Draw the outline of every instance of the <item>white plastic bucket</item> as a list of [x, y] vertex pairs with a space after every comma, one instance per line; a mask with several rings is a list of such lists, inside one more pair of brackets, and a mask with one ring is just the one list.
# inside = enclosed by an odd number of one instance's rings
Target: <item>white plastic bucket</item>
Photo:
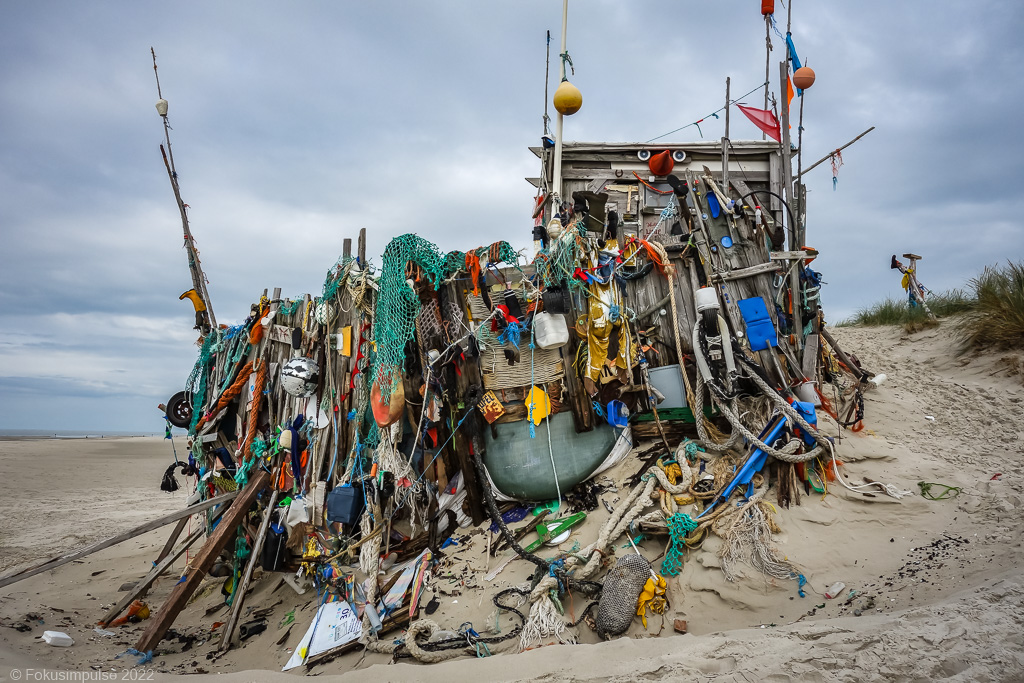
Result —
[[796, 386], [794, 390], [800, 401], [811, 403], [816, 407], [821, 407], [821, 401], [816, 389], [817, 382], [813, 381], [806, 381]]

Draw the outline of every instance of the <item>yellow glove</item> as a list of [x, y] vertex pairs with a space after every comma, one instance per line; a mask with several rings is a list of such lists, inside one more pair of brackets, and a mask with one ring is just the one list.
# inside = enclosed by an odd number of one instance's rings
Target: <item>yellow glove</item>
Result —
[[653, 577], [648, 579], [638, 599], [638, 604], [637, 615], [641, 617], [645, 630], [647, 627], [646, 608], [650, 607], [652, 614], [663, 614], [667, 601], [665, 597], [667, 587], [666, 580], [662, 577], [658, 575], [657, 583]]

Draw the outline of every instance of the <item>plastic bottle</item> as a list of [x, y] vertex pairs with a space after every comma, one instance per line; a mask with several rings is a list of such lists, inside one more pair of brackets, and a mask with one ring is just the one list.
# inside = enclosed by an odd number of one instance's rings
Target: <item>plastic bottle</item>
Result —
[[842, 582], [834, 582], [826, 591], [824, 596], [828, 599], [833, 599], [842, 593], [845, 588], [845, 584]]

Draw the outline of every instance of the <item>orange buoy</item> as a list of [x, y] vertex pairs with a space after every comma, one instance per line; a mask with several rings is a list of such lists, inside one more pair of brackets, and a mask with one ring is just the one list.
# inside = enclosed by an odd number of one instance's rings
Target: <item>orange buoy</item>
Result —
[[761, 12], [763, 16], [770, 15], [774, 13], [774, 0], [762, 0], [761, 5]]
[[652, 174], [656, 176], [666, 176], [671, 173], [674, 167], [674, 161], [670, 151], [667, 150], [655, 155], [652, 155], [648, 161], [649, 168]]
[[809, 89], [815, 83], [815, 72], [809, 67], [805, 66], [796, 70], [793, 75], [792, 80], [795, 87], [801, 90]]
[[553, 98], [553, 103], [554, 107], [560, 114], [568, 116], [574, 114], [582, 107], [582, 95], [581, 91], [567, 80], [563, 80], [555, 91]]
[[372, 386], [370, 400], [371, 408], [375, 421], [379, 427], [383, 428], [392, 425], [401, 418], [405, 404], [404, 386], [400, 380], [393, 384], [389, 398], [386, 402], [382, 397], [381, 382], [392, 382], [392, 372], [381, 372]]

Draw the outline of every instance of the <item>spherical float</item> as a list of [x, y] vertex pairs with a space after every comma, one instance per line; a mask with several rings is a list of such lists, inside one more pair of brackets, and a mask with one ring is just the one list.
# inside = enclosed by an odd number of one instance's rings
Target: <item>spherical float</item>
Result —
[[792, 80], [795, 87], [801, 90], [809, 89], [815, 83], [815, 72], [809, 67], [805, 66], [798, 69], [794, 72]]
[[582, 95], [581, 91], [567, 80], [563, 80], [555, 91], [553, 98], [553, 103], [554, 107], [560, 114], [567, 115], [571, 115], [579, 111], [582, 105]]
[[322, 325], [327, 325], [334, 319], [334, 310], [330, 303], [326, 301], [322, 301], [315, 307], [315, 318], [318, 323]]
[[303, 398], [310, 396], [316, 389], [319, 378], [319, 366], [314, 360], [303, 357], [297, 357], [289, 360], [281, 369], [281, 385], [285, 392], [292, 396]]

